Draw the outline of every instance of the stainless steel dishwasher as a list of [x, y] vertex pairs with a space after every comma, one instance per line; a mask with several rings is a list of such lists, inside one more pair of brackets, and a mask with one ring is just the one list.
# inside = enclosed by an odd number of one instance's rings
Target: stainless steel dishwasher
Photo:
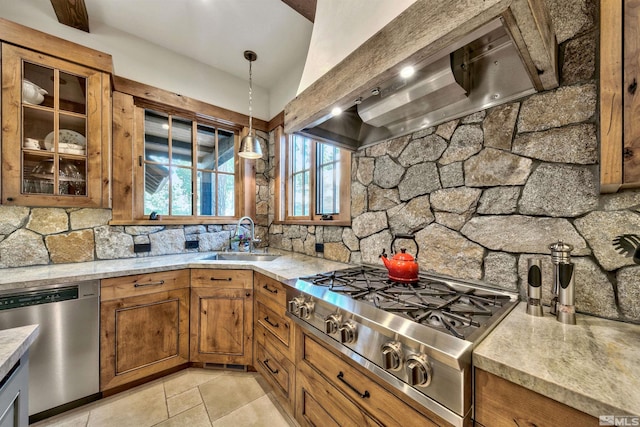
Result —
[[33, 324], [40, 324], [40, 334], [30, 349], [29, 368], [29, 410], [30, 422], [34, 422], [67, 408], [95, 399], [99, 394], [99, 280], [88, 281], [30, 288], [0, 292], [0, 329], [4, 329]]

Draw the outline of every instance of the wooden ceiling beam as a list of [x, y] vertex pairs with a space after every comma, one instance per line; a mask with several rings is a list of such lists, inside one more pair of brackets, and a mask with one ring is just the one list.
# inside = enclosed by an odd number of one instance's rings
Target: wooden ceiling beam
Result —
[[317, 0], [282, 0], [282, 1], [311, 22], [313, 23], [315, 18]]
[[89, 21], [86, 6], [84, 0], [50, 0], [59, 22], [65, 25], [87, 32], [89, 32]]

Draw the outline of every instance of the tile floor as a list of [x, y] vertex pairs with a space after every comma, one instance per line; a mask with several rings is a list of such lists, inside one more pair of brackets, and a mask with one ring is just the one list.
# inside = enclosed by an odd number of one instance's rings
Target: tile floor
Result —
[[153, 427], [225, 427], [252, 426], [286, 427], [298, 425], [282, 409], [273, 396], [269, 385], [256, 373], [190, 368], [129, 390], [83, 406], [31, 425], [33, 427]]

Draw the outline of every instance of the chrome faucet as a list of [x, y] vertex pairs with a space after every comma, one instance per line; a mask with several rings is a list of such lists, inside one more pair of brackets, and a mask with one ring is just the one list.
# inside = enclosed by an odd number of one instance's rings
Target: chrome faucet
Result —
[[251, 217], [247, 216], [242, 216], [239, 220], [236, 226], [236, 231], [235, 229], [234, 237], [238, 235], [241, 225], [243, 221], [248, 220], [250, 223], [251, 228], [250, 231], [251, 234], [249, 242], [249, 253], [253, 252], [255, 243], [259, 243], [262, 241], [259, 239], [255, 239], [255, 224]]

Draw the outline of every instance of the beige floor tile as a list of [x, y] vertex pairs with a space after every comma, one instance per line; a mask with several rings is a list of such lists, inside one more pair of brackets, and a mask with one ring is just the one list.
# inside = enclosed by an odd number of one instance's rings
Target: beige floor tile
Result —
[[156, 427], [212, 427], [206, 410], [203, 403], [199, 405], [181, 413], [179, 415], [172, 417], [165, 421], [155, 426]]
[[169, 417], [172, 417], [178, 414], [194, 407], [203, 403], [198, 387], [195, 387], [182, 393], [174, 396], [167, 399], [167, 404]]
[[89, 416], [88, 427], [148, 427], [159, 423], [167, 419], [168, 415], [163, 385], [161, 382], [153, 386], [145, 388], [138, 392], [132, 393], [113, 400], [97, 407], [91, 411]]
[[201, 369], [188, 369], [173, 375], [164, 382], [165, 392], [167, 397], [172, 397], [190, 389], [196, 387], [224, 374], [224, 371]]
[[83, 413], [65, 413], [42, 421], [31, 425], [33, 427], [86, 427], [88, 422], [89, 412], [87, 411]]
[[265, 392], [253, 376], [248, 376], [244, 375], [223, 375], [200, 386], [200, 391], [208, 413], [211, 420], [213, 421], [265, 395]]
[[276, 427], [290, 427], [289, 423], [280, 413], [270, 400], [268, 396], [265, 395], [223, 417], [216, 420], [212, 423], [213, 427], [233, 427], [240, 426], [247, 427], [254, 426], [259, 427], [263, 426]]

